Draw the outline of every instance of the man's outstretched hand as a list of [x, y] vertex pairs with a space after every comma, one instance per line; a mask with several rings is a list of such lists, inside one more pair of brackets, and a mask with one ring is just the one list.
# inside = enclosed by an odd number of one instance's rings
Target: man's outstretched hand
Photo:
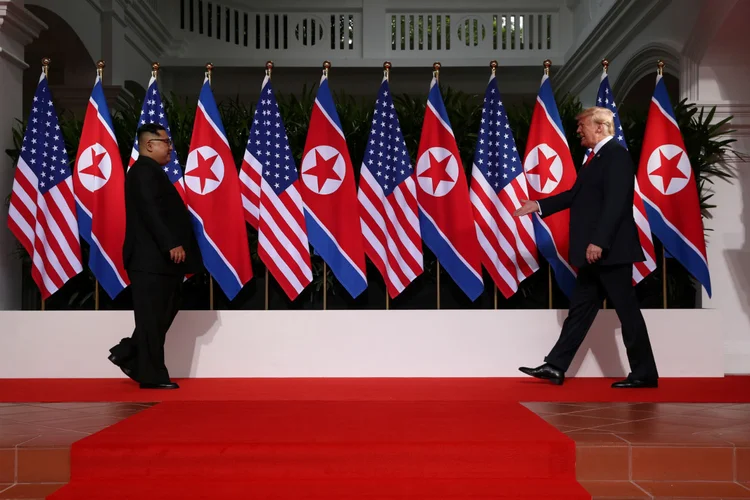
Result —
[[539, 211], [539, 206], [537, 202], [532, 200], [522, 200], [523, 205], [515, 211], [513, 215], [516, 217], [522, 216]]
[[184, 262], [185, 258], [185, 251], [181, 245], [177, 247], [170, 250], [170, 258], [173, 262], [178, 264]]

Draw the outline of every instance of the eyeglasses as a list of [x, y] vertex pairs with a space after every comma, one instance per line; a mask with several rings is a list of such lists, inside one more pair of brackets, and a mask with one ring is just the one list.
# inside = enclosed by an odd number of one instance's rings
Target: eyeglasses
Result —
[[168, 138], [167, 139], [163, 139], [159, 138], [160, 139], [152, 139], [148, 140], [148, 142], [152, 142], [155, 141], [159, 142], [163, 142], [170, 146], [172, 146], [172, 140]]

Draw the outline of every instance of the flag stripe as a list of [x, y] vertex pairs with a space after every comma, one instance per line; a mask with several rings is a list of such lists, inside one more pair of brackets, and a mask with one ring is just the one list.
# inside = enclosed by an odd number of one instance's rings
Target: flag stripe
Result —
[[25, 132], [12, 187], [7, 222], [10, 230], [29, 254], [32, 262], [31, 274], [40, 291], [42, 298], [46, 299], [82, 270], [78, 225], [74, 211], [74, 199], [71, 188], [71, 172], [62, 136], [45, 75], [42, 72], [35, 92], [31, 111]]

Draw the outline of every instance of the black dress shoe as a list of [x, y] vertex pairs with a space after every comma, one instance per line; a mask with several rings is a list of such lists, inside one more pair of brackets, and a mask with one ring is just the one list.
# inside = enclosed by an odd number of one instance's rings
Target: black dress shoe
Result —
[[111, 354], [108, 358], [111, 362], [120, 368], [123, 373], [134, 381], [139, 382], [135, 376], [132, 370], [124, 366], [123, 361], [117, 356], [115, 354]]
[[612, 388], [658, 388], [658, 380], [643, 380], [627, 378], [626, 379], [616, 382], [612, 384]]
[[562, 385], [565, 378], [564, 372], [546, 363], [536, 368], [520, 367], [519, 370], [528, 375], [541, 379], [549, 381], [556, 385]]
[[179, 384], [172, 382], [167, 383], [140, 383], [140, 388], [143, 389], [179, 389]]

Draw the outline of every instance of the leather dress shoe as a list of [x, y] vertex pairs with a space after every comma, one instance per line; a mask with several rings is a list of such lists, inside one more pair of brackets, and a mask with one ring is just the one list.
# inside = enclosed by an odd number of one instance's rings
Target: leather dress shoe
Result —
[[110, 354], [107, 359], [120, 368], [123, 373], [127, 376], [133, 380], [137, 382], [138, 381], [133, 373], [131, 369], [125, 367], [122, 360], [114, 354]]
[[140, 383], [140, 388], [143, 389], [179, 389], [179, 384], [172, 382], [166, 383]]
[[658, 388], [658, 380], [644, 380], [634, 379], [629, 377], [625, 379], [612, 384], [612, 388]]
[[564, 372], [546, 363], [536, 368], [520, 367], [519, 370], [523, 373], [544, 380], [548, 380], [556, 385], [562, 385], [565, 378]]

